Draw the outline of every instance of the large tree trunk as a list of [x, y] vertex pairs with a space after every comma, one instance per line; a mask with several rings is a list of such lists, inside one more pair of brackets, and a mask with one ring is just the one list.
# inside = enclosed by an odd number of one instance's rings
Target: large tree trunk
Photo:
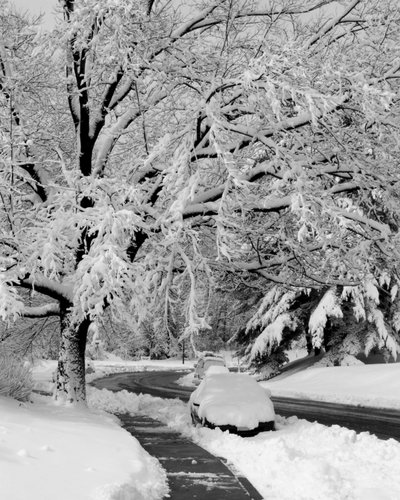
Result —
[[55, 398], [58, 401], [65, 403], [84, 403], [86, 399], [85, 374], [85, 352], [88, 328], [90, 324], [90, 319], [86, 318], [80, 323], [73, 323], [71, 319], [71, 314], [67, 308], [61, 304], [60, 309], [61, 339], [57, 371]]

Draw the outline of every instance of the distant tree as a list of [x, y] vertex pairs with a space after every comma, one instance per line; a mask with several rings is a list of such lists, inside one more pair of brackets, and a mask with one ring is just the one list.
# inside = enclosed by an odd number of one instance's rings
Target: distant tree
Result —
[[263, 295], [265, 284], [264, 280], [250, 275], [245, 278], [247, 279], [239, 278], [236, 273], [228, 273], [222, 272], [214, 273], [210, 301], [211, 305], [208, 309], [207, 322], [210, 328], [200, 331], [194, 338], [194, 343], [197, 351], [211, 350], [218, 351], [222, 349], [235, 351], [239, 347], [237, 344], [237, 335], [240, 330], [246, 326], [247, 322], [251, 317], [255, 307]]
[[[61, 333], [56, 398], [74, 402], [85, 399], [85, 349], [90, 323], [101, 319], [106, 310], [115, 321], [137, 323], [163, 317], [167, 323], [178, 306], [185, 316], [181, 340], [208, 326], [203, 308], [216, 268], [241, 276], [252, 272], [269, 282], [302, 288], [326, 286], [360, 286], [364, 278], [383, 269], [394, 275], [399, 261], [398, 91], [399, 69], [399, 7], [396, 1], [357, 0], [342, 2], [323, 1], [304, 6], [304, 1], [276, 1], [267, 6], [251, 1], [208, 0], [189, 9], [160, 0], [149, 7], [146, 2], [127, 0], [62, 0], [64, 20], [49, 34], [40, 35], [32, 24], [5, 9], [0, 57], [1, 166], [0, 171], [1, 233], [0, 314], [5, 320], [25, 314], [58, 315]], [[19, 290], [35, 290], [51, 299], [37, 311], [28, 309]], [[187, 289], [183, 304], [176, 299]]]

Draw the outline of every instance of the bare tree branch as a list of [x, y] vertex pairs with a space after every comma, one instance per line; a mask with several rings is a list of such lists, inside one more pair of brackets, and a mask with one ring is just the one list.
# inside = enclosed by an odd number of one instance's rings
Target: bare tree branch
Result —
[[324, 36], [336, 26], [342, 22], [343, 20], [362, 0], [353, 0], [351, 4], [340, 13], [337, 17], [333, 19], [319, 30], [307, 43], [305, 47], [307, 49], [316, 43]]

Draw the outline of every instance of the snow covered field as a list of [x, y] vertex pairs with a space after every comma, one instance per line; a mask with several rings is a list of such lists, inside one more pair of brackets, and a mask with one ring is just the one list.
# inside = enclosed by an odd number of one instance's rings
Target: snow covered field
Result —
[[[191, 425], [187, 405], [178, 400], [165, 400], [144, 395], [136, 396], [125, 391], [115, 394], [105, 390], [101, 391], [90, 387], [88, 393], [89, 409], [60, 407], [53, 404], [51, 398], [35, 395], [33, 403], [22, 404], [0, 397], [0, 499], [5, 500], [152, 500], [161, 499], [166, 492], [165, 474], [157, 461], [149, 456], [132, 436], [117, 425], [116, 419], [103, 411], [125, 411], [151, 415], [189, 437], [213, 453], [226, 458], [234, 468], [241, 470], [267, 500], [398, 500], [400, 496], [400, 443], [393, 440], [383, 441], [366, 433], [359, 434], [337, 426], [329, 427], [295, 418], [277, 418], [277, 432], [266, 432], [252, 438], [242, 438], [215, 430], [195, 428]], [[266, 383], [274, 393], [308, 394], [324, 400], [385, 402], [385, 406], [400, 407], [400, 364], [328, 368], [315, 368], [287, 377]], [[97, 374], [119, 371], [187, 368], [179, 363], [141, 361], [128, 363], [95, 362]], [[51, 387], [51, 376], [56, 364], [46, 362], [35, 369], [37, 387], [44, 389]], [[323, 387], [329, 396], [322, 394]]]

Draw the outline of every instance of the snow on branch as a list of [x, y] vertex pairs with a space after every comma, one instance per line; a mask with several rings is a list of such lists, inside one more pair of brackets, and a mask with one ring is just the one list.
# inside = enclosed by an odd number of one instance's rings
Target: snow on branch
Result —
[[186, 34], [195, 29], [197, 29], [197, 25], [205, 19], [220, 5], [225, 1], [221, 0], [200, 12], [196, 17], [191, 19], [185, 23], [180, 27], [172, 33], [171, 38], [173, 40], [179, 39]]
[[20, 315], [26, 318], [42, 318], [52, 316], [58, 316], [60, 313], [60, 308], [58, 303], [52, 303], [41, 306], [34, 307], [30, 307], [26, 306], [21, 310]]
[[101, 173], [114, 146], [121, 134], [136, 118], [140, 116], [140, 111], [132, 106], [130, 106], [118, 120], [101, 138], [96, 160], [95, 165], [95, 171], [97, 175]]
[[[270, 326], [276, 322], [279, 317], [284, 317], [296, 297], [298, 292], [292, 291], [291, 290], [287, 291], [282, 287], [278, 286], [273, 286], [262, 300], [256, 312], [246, 325], [246, 333], [261, 328], [264, 332]], [[289, 326], [289, 322], [285, 320], [288, 324], [285, 326]]]
[[[369, 322], [375, 326], [378, 337], [378, 342], [374, 342], [375, 346], [377, 343], [380, 348], [386, 348], [390, 352], [394, 359], [397, 359], [397, 356], [400, 351], [400, 347], [397, 339], [394, 338], [391, 334], [389, 330], [382, 311], [378, 309], [375, 303], [371, 303], [369, 313], [367, 318]], [[366, 343], [365, 354], [368, 355], [372, 347], [373, 347], [372, 342]]]
[[286, 327], [292, 330], [296, 329], [296, 322], [289, 313], [285, 313], [278, 316], [273, 322], [268, 325], [256, 339], [251, 350], [250, 359], [253, 360], [258, 356], [266, 352], [270, 352], [272, 347], [276, 344], [280, 344], [282, 340], [283, 331]]
[[71, 303], [73, 302], [73, 287], [69, 285], [62, 284], [50, 279], [43, 276], [33, 276], [31, 277], [26, 277], [18, 281], [13, 282], [14, 286], [19, 286], [30, 290], [34, 290], [57, 300], [62, 300]]
[[0, 276], [0, 318], [4, 321], [9, 321], [10, 317], [14, 322], [20, 314], [24, 307], [23, 301], [21, 301], [15, 288], [3, 273]]
[[[329, 0], [323, 0], [310, 7], [298, 8], [290, 8], [286, 7], [275, 11], [270, 8], [268, 9], [253, 9], [249, 11], [234, 13], [232, 16], [233, 19], [249, 18], [254, 17], [267, 17], [280, 16], [284, 14], [291, 16], [293, 15], [306, 14], [318, 9], [329, 3]], [[206, 20], [206, 19], [202, 20], [191, 26], [191, 30], [202, 29], [227, 22], [222, 18]]]
[[149, 108], [154, 106], [164, 99], [168, 95], [164, 90], [155, 94], [149, 101], [146, 106], [139, 109], [132, 105], [121, 115], [114, 125], [107, 130], [99, 139], [99, 143], [98, 150], [95, 162], [95, 172], [100, 175], [105, 166], [109, 156], [118, 140], [120, 139], [121, 135], [129, 126], [133, 122], [145, 112]]
[[345, 218], [353, 221], [365, 226], [369, 227], [374, 230], [381, 233], [383, 239], [387, 238], [391, 232], [390, 228], [387, 224], [383, 224], [366, 217], [359, 214], [354, 211], [350, 212], [349, 210], [341, 210], [337, 209], [337, 214]]
[[357, 321], [366, 320], [366, 306], [364, 298], [364, 288], [361, 286], [344, 286], [341, 297], [342, 300], [347, 300], [351, 298], [353, 305], [353, 313]]
[[256, 312], [246, 325], [246, 333], [253, 329], [258, 327], [261, 323], [264, 328], [270, 318], [266, 317], [272, 309], [274, 304], [281, 298], [283, 294], [283, 290], [277, 286], [273, 286], [264, 297], [261, 302]]
[[379, 296], [379, 291], [376, 285], [378, 283], [375, 283], [371, 280], [367, 280], [364, 284], [364, 291], [367, 298], [373, 303], [377, 305], [380, 303]]
[[353, 2], [342, 12], [337, 17], [333, 19], [322, 27], [308, 42], [306, 46], [307, 50], [309, 48], [317, 42], [330, 31], [336, 26], [342, 22], [343, 20], [362, 0], [353, 0]]
[[[226, 189], [226, 183], [220, 185], [197, 194], [189, 204], [188, 203], [183, 211], [183, 218], [185, 219], [199, 215], [214, 215], [218, 213], [219, 205], [217, 202], [222, 196]], [[254, 207], [254, 211], [265, 212], [276, 212], [288, 208], [291, 204], [291, 195], [278, 197], [270, 197], [258, 205]], [[254, 166], [250, 171], [243, 175], [237, 177], [238, 180], [248, 184], [256, 181], [262, 177], [275, 174], [275, 167], [268, 164]]]
[[312, 336], [312, 340], [313, 346], [317, 348], [321, 347], [323, 340], [324, 330], [329, 317], [343, 318], [343, 313], [337, 295], [333, 289], [329, 289], [324, 295], [310, 316], [308, 328]]

